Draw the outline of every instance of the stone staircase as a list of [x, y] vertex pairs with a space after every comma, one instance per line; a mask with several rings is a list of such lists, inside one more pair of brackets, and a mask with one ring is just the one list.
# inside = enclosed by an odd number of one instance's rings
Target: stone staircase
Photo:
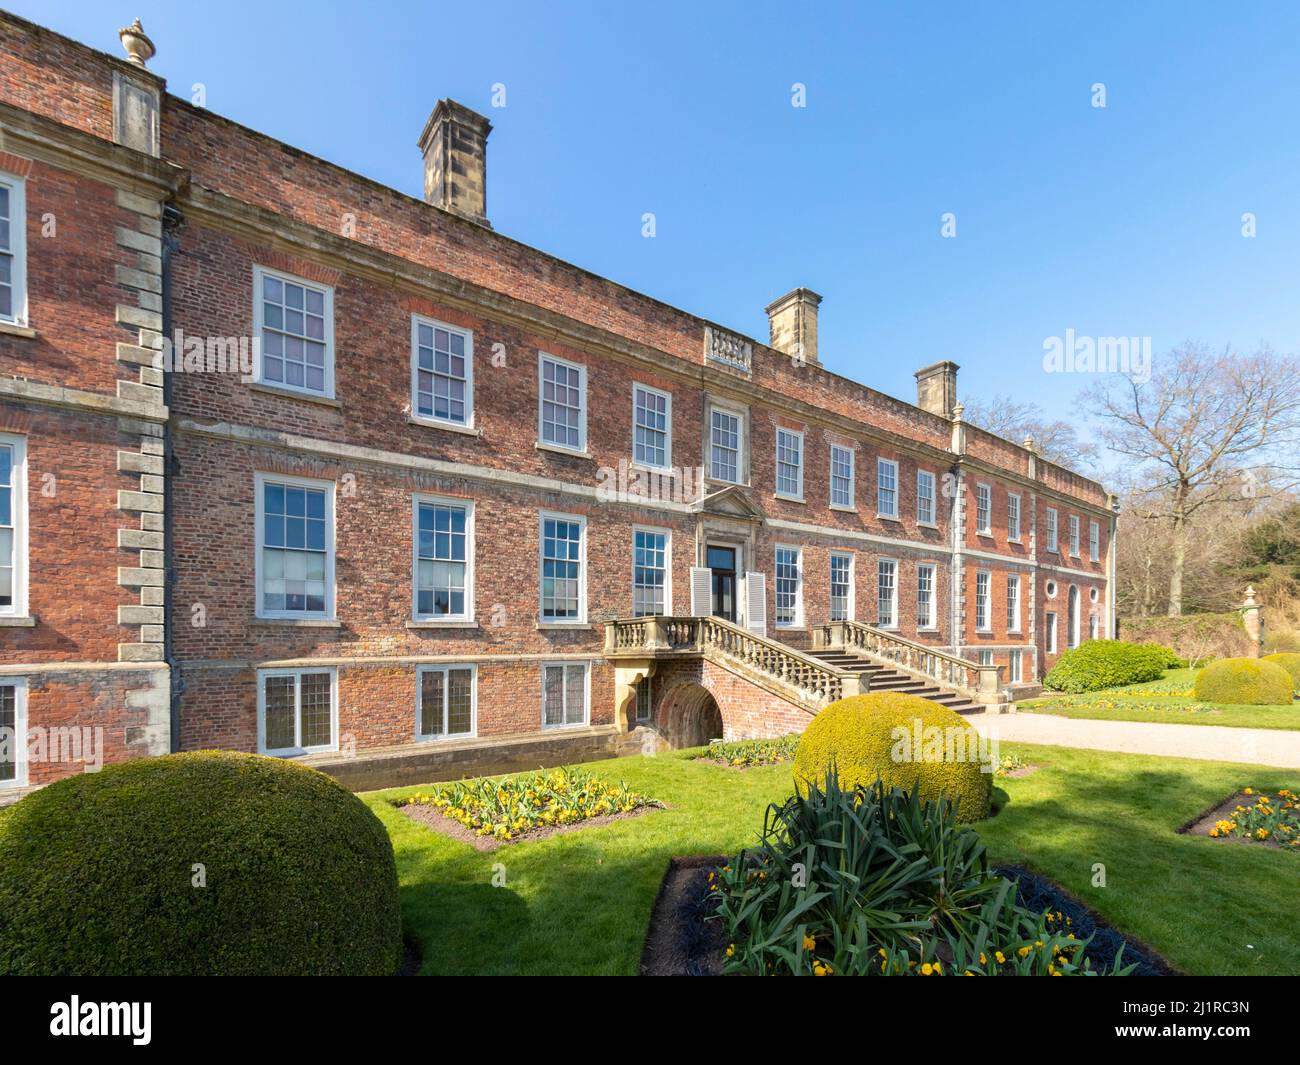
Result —
[[873, 661], [858, 653], [840, 650], [812, 651], [813, 657], [837, 669], [857, 674], [861, 693], [895, 692], [914, 695], [942, 705], [960, 714], [979, 713], [986, 708], [975, 702], [967, 695], [932, 682], [919, 679], [909, 674]]

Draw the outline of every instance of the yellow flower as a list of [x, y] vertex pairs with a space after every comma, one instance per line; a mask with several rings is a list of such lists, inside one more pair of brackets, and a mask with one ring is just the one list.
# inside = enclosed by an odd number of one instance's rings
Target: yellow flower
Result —
[[802, 941], [803, 950], [811, 951], [815, 949], [816, 945], [815, 937], [805, 934]]
[[1030, 948], [1026, 946], [1018, 949], [1017, 954], [1023, 958], [1027, 956], [1030, 952]]
[[814, 965], [814, 976], [828, 976], [833, 974], [833, 968], [828, 964], [819, 962]]
[[998, 949], [995, 953], [996, 960], [999, 964], [1003, 964], [1006, 962], [1006, 958], [1002, 951]]
[[733, 944], [729, 944], [726, 950], [726, 957], [733, 957], [735, 953], [735, 947], [734, 942]]
[[979, 959], [981, 965], [987, 965], [987, 960], [986, 956], [982, 951]]
[[924, 976], [930, 976], [933, 970], [930, 963], [926, 963], [921, 966], [921, 974]]

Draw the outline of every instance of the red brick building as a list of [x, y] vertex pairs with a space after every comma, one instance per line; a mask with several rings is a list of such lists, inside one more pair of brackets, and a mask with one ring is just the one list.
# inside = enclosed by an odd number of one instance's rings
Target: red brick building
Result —
[[[856, 680], [818, 653], [833, 650], [994, 702], [1037, 680], [1066, 645], [1112, 630], [1113, 501], [1100, 486], [962, 421], [952, 362], [920, 370], [916, 406], [825, 370], [816, 345], [820, 296], [800, 288], [768, 306], [772, 335], [764, 344], [667, 306], [495, 232], [485, 210], [488, 120], [449, 100], [438, 103], [420, 137], [426, 197], [415, 200], [177, 98], [140, 62], [115, 59], [4, 13], [0, 17], [0, 271], [0, 545], [0, 727], [101, 736], [102, 759], [212, 746], [301, 756], [372, 782], [441, 769], [616, 751], [652, 732], [671, 741], [789, 731]], [[0, 789], [39, 785], [95, 759], [11, 756]], [[681, 624], [606, 624], [641, 614], [687, 619]], [[146, 60], [153, 48], [131, 34], [123, 42]]]

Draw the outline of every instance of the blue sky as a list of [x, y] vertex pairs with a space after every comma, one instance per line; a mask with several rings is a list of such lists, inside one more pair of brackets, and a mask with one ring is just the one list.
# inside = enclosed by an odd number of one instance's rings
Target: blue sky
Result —
[[[345, 5], [138, 2], [115, 17], [99, 2], [4, 0], [13, 11], [117, 55], [116, 29], [138, 13], [160, 52], [150, 65], [180, 95], [202, 82], [209, 108], [415, 196], [422, 192], [417, 137], [436, 99], [448, 95], [490, 116], [489, 215], [498, 230], [672, 304], [765, 339], [764, 304], [799, 284], [820, 291], [822, 361], [832, 369], [902, 398], [914, 397], [913, 369], [944, 357], [961, 363], [959, 392], [979, 398], [1012, 391], [1070, 419], [1082, 378], [1042, 372], [1045, 337], [1150, 335], [1156, 355], [1187, 338], [1248, 349], [1265, 340], [1282, 352], [1299, 348], [1300, 196], [1300, 6], [1268, 3], [905, 4], [543, 3], [367, 3], [358, 17]], [[656, 214], [657, 236], [641, 237], [642, 213]], [[940, 236], [944, 213], [956, 214], [957, 238]], [[806, 84], [806, 108], [790, 105], [793, 83]], [[1241, 236], [1243, 213], [1257, 216], [1257, 237]], [[506, 107], [491, 107], [493, 84], [506, 85]], [[1096, 82], [1105, 84], [1106, 108], [1091, 106]]]

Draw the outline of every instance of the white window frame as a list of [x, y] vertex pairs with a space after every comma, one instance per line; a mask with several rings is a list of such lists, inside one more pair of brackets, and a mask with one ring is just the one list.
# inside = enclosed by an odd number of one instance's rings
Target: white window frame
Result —
[[[253, 268], [253, 334], [258, 346], [258, 356], [254, 361], [254, 381], [266, 387], [317, 398], [335, 399], [335, 364], [334, 287], [281, 271], [255, 264]], [[264, 363], [265, 355], [263, 351], [264, 317], [263, 279], [268, 277], [318, 291], [323, 294], [324, 340], [324, 391], [290, 384], [284, 381], [267, 381], [264, 376]]]
[[[431, 426], [473, 431], [475, 423], [473, 359], [473, 330], [425, 316], [413, 314], [411, 320], [410, 372], [411, 384], [411, 420]], [[440, 329], [462, 336], [464, 341], [465, 377], [465, 421], [419, 413], [418, 367], [418, 332], [421, 325], [435, 329]]]
[[[587, 625], [588, 530], [586, 516], [550, 511], [539, 511], [538, 530], [538, 624], [547, 628], [561, 628]], [[544, 615], [544, 557], [545, 543], [544, 526], [547, 519], [578, 523], [580, 530], [580, 538], [578, 593], [579, 618], [547, 619]]]
[[1007, 574], [1007, 582], [1008, 632], [1018, 634], [1021, 630], [1022, 600], [1021, 580], [1019, 574]]
[[[478, 665], [473, 663], [447, 663], [443, 664], [417, 666], [416, 674], [415, 727], [416, 741], [439, 743], [473, 738], [477, 738]], [[423, 675], [435, 672], [443, 674], [443, 725], [449, 722], [449, 671], [470, 670], [470, 715], [470, 728], [468, 732], [451, 734], [445, 731], [440, 734], [422, 732]]]
[[[542, 730], [547, 731], [586, 727], [589, 726], [591, 713], [591, 661], [555, 660], [542, 662], [539, 676], [540, 684], [540, 717]], [[567, 722], [547, 724], [545, 720], [546, 700], [546, 672], [548, 668], [562, 668], [565, 681], [565, 704], [567, 705], [568, 667], [582, 666], [584, 671], [583, 692], [584, 707], [583, 720], [579, 722]]]
[[[937, 501], [936, 497], [937, 477], [933, 470], [917, 469], [917, 498], [916, 519], [918, 524], [929, 527], [936, 527]], [[922, 502], [926, 497], [922, 491], [923, 479], [928, 479], [929, 489], [928, 495], [929, 507], [928, 516], [924, 516], [922, 510]]]
[[1020, 649], [1012, 649], [1009, 653], [1009, 679], [1010, 683], [1023, 683], [1023, 651]]
[[1046, 507], [1046, 551], [1059, 554], [1059, 522], [1057, 509], [1053, 507]]
[[29, 520], [27, 496], [27, 441], [25, 436], [0, 433], [0, 446], [12, 447], [13, 457], [11, 499], [11, 519], [13, 523], [13, 544], [12, 605], [0, 607], [0, 617], [13, 617], [26, 618], [28, 614], [28, 570], [29, 566], [28, 533]]
[[1095, 613], [1089, 613], [1089, 640], [1094, 640], [1098, 639], [1099, 623], [1099, 619]]
[[977, 661], [980, 666], [989, 666], [993, 665], [993, 651], [990, 649], [977, 649]]
[[[672, 469], [672, 426], [673, 422], [672, 393], [634, 380], [632, 384], [632, 446], [631, 457], [633, 466], [659, 471]], [[637, 458], [637, 402], [638, 392], [642, 392], [665, 399], [664, 462], [657, 465]]]
[[[876, 617], [877, 627], [887, 630], [897, 630], [900, 626], [900, 622], [898, 608], [899, 562], [897, 558], [883, 557], [877, 559], [876, 606]], [[886, 564], [892, 565], [891, 612], [891, 620], [887, 623], [881, 621], [880, 616], [882, 566]]]
[[[418, 622], [472, 623], [475, 616], [474, 598], [475, 568], [475, 501], [462, 498], [415, 493], [412, 498], [411, 516], [412, 562], [411, 585], [411, 599], [412, 619]], [[421, 505], [445, 506], [462, 508], [466, 510], [465, 610], [459, 614], [420, 614], [419, 609], [419, 513]]]
[[1019, 493], [1008, 493], [1008, 533], [1007, 538], [1009, 542], [1017, 543], [1021, 542], [1022, 498]]
[[[572, 454], [587, 455], [588, 380], [587, 368], [584, 364], [565, 359], [539, 350], [537, 368], [537, 442], [540, 447]], [[579, 442], [576, 447], [544, 439], [544, 366], [547, 361], [578, 371], [579, 393], [578, 424]]]
[[841, 620], [854, 621], [855, 617], [856, 581], [855, 576], [856, 558], [855, 553], [843, 551], [830, 551], [828, 557], [828, 612], [834, 597], [832, 593], [834, 582], [829, 579], [833, 571], [834, 559], [847, 559], [847, 582], [846, 613], [844, 618], [840, 619], [830, 617], [832, 621]]
[[[932, 631], [937, 629], [937, 566], [932, 563], [920, 563], [917, 567], [917, 627], [919, 631]], [[921, 611], [921, 582], [922, 576], [928, 574], [929, 582], [927, 613], [923, 615]]]
[[[256, 671], [257, 695], [257, 731], [258, 753], [273, 757], [291, 757], [315, 753], [338, 751], [339, 744], [338, 710], [339, 706], [338, 673], [335, 667], [319, 666], [306, 666], [298, 668], [274, 669], [260, 669]], [[331, 717], [331, 744], [306, 747], [299, 745], [288, 748], [270, 749], [266, 747], [266, 680], [273, 677], [291, 676], [295, 678], [294, 732], [296, 740], [301, 740], [301, 679], [303, 675], [322, 673], [330, 675]]]
[[[829, 505], [831, 509], [856, 512], [856, 456], [854, 448], [832, 443], [829, 450]], [[847, 479], [847, 502], [837, 502], [835, 497], [836, 493], [836, 477], [835, 468], [837, 451], [847, 457], [848, 472]]]
[[[803, 431], [778, 426], [776, 429], [774, 461], [773, 467], [775, 480], [774, 495], [779, 498], [802, 502], [804, 497], [805, 435]], [[779, 457], [783, 435], [796, 438], [798, 451], [798, 460], [795, 468], [796, 490], [792, 493], [781, 488], [781, 465]]]
[[[801, 629], [804, 625], [804, 569], [802, 548], [792, 544], [779, 543], [774, 545], [773, 587], [774, 591], [774, 626], [779, 629]], [[779, 556], [782, 551], [794, 552], [796, 573], [794, 600], [794, 620], [786, 621], [780, 620], [779, 600], [776, 596], [778, 584]]]
[[25, 677], [0, 677], [0, 687], [12, 687], [14, 691], [15, 708], [14, 733], [10, 740], [14, 754], [15, 768], [14, 780], [4, 781], [0, 780], [0, 790], [23, 788], [28, 785], [28, 734], [27, 681]]
[[27, 286], [26, 211], [26, 179], [6, 172], [0, 172], [0, 184], [9, 190], [10, 247], [8, 251], [13, 260], [11, 279], [12, 315], [0, 315], [0, 320], [22, 327], [27, 327], [29, 314]]
[[663, 586], [664, 606], [662, 614], [656, 616], [672, 616], [672, 532], [669, 528], [635, 524], [632, 528], [631, 548], [632, 616], [655, 616], [657, 615], [636, 615], [636, 533], [644, 533], [664, 537], [664, 582]]
[[[878, 518], [899, 519], [899, 463], [895, 460], [878, 457], [877, 464], [876, 512]], [[892, 506], [890, 510], [885, 510], [882, 505], [885, 489], [883, 482], [883, 474], [887, 468], [890, 472], [892, 483], [892, 488], [887, 490], [892, 492]]]
[[[254, 474], [255, 492], [255, 618], [271, 620], [336, 620], [336, 532], [335, 505], [336, 485], [334, 481], [260, 472]], [[324, 612], [290, 611], [264, 611], [263, 604], [264, 560], [263, 562], [265, 521], [264, 506], [264, 489], [267, 482], [316, 490], [325, 489], [326, 561], [326, 603]]]
[[1070, 557], [1075, 558], [1080, 558], [1080, 528], [1081, 524], [1078, 515], [1071, 514], [1069, 517], [1069, 541]]
[[992, 527], [991, 522], [993, 495], [992, 487], [989, 483], [977, 482], [975, 488], [976, 501], [975, 512], [976, 535], [992, 536]]
[[[977, 570], [974, 601], [974, 626], [976, 632], [992, 632], [991, 609], [991, 603], [992, 575], [990, 570]], [[984, 588], [981, 602], [981, 582]]]
[[1045, 611], [1044, 623], [1045, 633], [1045, 654], [1057, 655], [1058, 642], [1057, 627], [1058, 615], [1057, 611]]
[[[724, 484], [747, 485], [749, 481], [748, 456], [748, 443], [749, 437], [748, 416], [745, 410], [714, 401], [710, 401], [707, 411], [706, 436], [707, 451], [705, 456], [708, 479]], [[736, 448], [736, 476], [734, 480], [715, 474], [713, 459], [714, 437], [713, 417], [715, 412], [735, 420], [737, 441]]]
[[1089, 522], [1089, 558], [1091, 562], [1096, 563], [1100, 561], [1100, 527], [1098, 522], [1094, 520]]
[[[634, 723], [639, 724], [647, 724], [653, 722], [653, 696], [652, 675], [646, 674], [636, 686], [636, 694], [634, 706]], [[642, 703], [643, 697], [646, 704], [645, 713], [642, 713]]]

